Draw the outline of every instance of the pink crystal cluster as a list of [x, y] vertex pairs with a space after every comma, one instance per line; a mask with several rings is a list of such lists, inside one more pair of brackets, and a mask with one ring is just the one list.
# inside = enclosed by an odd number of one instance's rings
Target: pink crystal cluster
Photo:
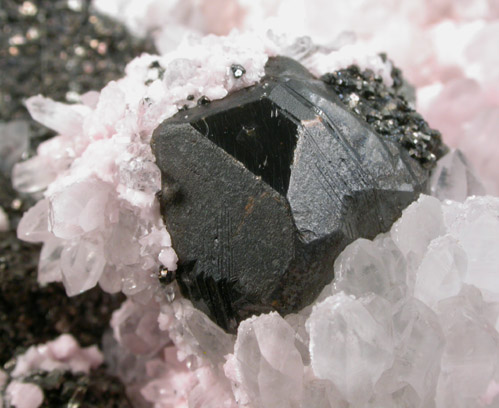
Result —
[[[29, 98], [26, 104], [33, 118], [57, 132], [57, 136], [41, 144], [36, 156], [13, 167], [13, 184], [20, 192], [43, 193], [43, 198], [25, 214], [18, 228], [19, 238], [32, 242], [43, 242], [38, 275], [41, 284], [62, 280], [70, 297], [98, 285], [111, 294], [120, 291], [129, 296], [142, 297], [141, 302], [147, 302], [154, 293], [160, 264], [175, 271], [176, 259], [169, 235], [162, 222], [155, 194], [160, 188], [160, 175], [149, 145], [152, 132], [161, 121], [177, 112], [185, 104], [196, 104], [186, 99], [191, 94], [197, 101], [202, 95], [212, 99], [222, 98], [230, 91], [253, 84], [263, 75], [263, 67], [268, 57], [264, 43], [251, 36], [233, 36], [221, 39], [214, 36], [192, 41], [176, 51], [163, 56], [143, 55], [129, 64], [124, 79], [108, 84], [100, 93], [92, 92], [82, 95], [80, 104], [68, 105], [39, 96]], [[243, 64], [248, 72], [238, 80], [230, 74], [230, 66], [234, 63]]]
[[151, 304], [145, 306], [129, 300], [114, 314], [111, 324], [114, 331], [114, 340], [103, 350], [108, 357], [110, 367], [129, 387], [130, 396], [137, 406], [146, 406], [150, 403], [159, 408], [188, 407], [219, 407], [224, 408], [237, 407], [228, 381], [223, 372], [225, 356], [232, 352], [234, 340], [232, 336], [227, 334], [214, 323], [202, 312], [194, 308], [190, 302], [184, 299], [177, 293], [171, 293], [169, 300], [161, 305]]
[[89, 373], [91, 368], [97, 368], [103, 361], [103, 356], [96, 345], [85, 348], [81, 348], [75, 339], [70, 334], [63, 334], [56, 339], [45, 344], [30, 347], [26, 352], [17, 358], [15, 367], [10, 375], [15, 378], [24, 376], [34, 371], [47, 371], [60, 370], [65, 371]]
[[[5, 388], [5, 398], [8, 405], [17, 408], [38, 408], [43, 403], [44, 397], [43, 391], [35, 384], [23, 381], [25, 377], [37, 372], [44, 371], [50, 372], [54, 370], [67, 371], [74, 373], [88, 373], [102, 364], [103, 356], [96, 345], [82, 349], [72, 335], [64, 334], [48, 343], [30, 347], [26, 352], [16, 358], [15, 366], [9, 375], [0, 370], [0, 389]], [[2, 407], [2, 399], [0, 399], [0, 408]]]

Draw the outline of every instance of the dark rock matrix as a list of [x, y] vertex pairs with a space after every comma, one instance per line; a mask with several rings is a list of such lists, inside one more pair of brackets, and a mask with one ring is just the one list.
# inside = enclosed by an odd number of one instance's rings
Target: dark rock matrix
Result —
[[82, 373], [74, 374], [70, 372], [57, 370], [49, 372], [36, 372], [27, 377], [23, 378], [23, 382], [28, 383], [36, 384], [43, 390], [45, 398], [40, 408], [68, 407], [75, 408], [132, 408], [132, 404], [127, 398], [123, 384], [115, 377], [108, 374], [104, 368], [100, 367], [92, 371], [89, 375]]
[[[140, 40], [130, 35], [122, 25], [92, 11], [89, 0], [0, 0], [0, 96], [0, 120], [31, 119], [22, 102], [28, 97], [39, 94], [64, 102], [78, 102], [78, 95], [91, 90], [98, 91], [110, 81], [122, 77], [127, 63], [143, 52], [155, 53], [153, 42]], [[54, 134], [32, 120], [31, 125], [34, 139], [44, 139]]]

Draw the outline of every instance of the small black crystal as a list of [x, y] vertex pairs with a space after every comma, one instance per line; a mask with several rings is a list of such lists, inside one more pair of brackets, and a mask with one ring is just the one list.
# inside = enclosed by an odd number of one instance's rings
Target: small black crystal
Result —
[[183, 112], [163, 122], [154, 132], [152, 146], [162, 177], [161, 211], [180, 261], [176, 279], [184, 295], [226, 330], [234, 332], [239, 321], [255, 314], [276, 310], [282, 314], [294, 312], [311, 303], [325, 285], [333, 279], [333, 262], [346, 245], [360, 237], [372, 238], [390, 228], [406, 206], [427, 190], [428, 172], [399, 141], [379, 134], [365, 120], [342, 101], [329, 81], [316, 79], [300, 64], [288, 58], [269, 58], [265, 76], [259, 84], [236, 92], [224, 99]]
[[197, 104], [198, 106], [202, 106], [207, 105], [211, 103], [211, 101], [208, 97], [203, 95], [198, 99]]
[[246, 72], [245, 68], [239, 64], [233, 64], [231, 67], [231, 69], [233, 76], [237, 79], [241, 78]]
[[158, 275], [159, 282], [165, 284], [169, 284], [173, 282], [175, 278], [175, 272], [171, 271], [170, 271], [166, 268], [162, 266], [159, 270]]

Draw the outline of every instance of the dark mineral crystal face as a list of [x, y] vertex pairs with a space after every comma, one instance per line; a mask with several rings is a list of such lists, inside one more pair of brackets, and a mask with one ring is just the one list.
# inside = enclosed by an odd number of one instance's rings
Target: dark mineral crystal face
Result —
[[222, 100], [181, 112], [160, 125], [154, 133], [152, 147], [162, 174], [161, 211], [179, 258], [177, 281], [184, 295], [228, 331], [234, 331], [240, 321], [254, 314], [276, 310], [282, 314], [294, 312], [311, 303], [325, 285], [333, 279], [333, 262], [348, 243], [360, 237], [371, 238], [389, 229], [404, 208], [427, 189], [428, 172], [401, 143], [377, 133], [363, 118], [344, 104], [330, 82], [316, 79], [300, 63], [278, 56], [269, 60], [263, 80], [253, 87], [239, 91]]

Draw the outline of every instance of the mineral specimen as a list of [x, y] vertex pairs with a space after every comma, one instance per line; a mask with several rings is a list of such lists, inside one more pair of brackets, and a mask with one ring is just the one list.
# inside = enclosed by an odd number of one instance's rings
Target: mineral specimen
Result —
[[[167, 229], [170, 233], [179, 259], [177, 279], [183, 293], [225, 329], [233, 332], [240, 321], [252, 315], [273, 310], [286, 314], [300, 309], [313, 301], [325, 284], [333, 279], [333, 263], [340, 252], [351, 242], [360, 237], [372, 238], [389, 229], [405, 207], [427, 189], [428, 171], [410, 156], [414, 151], [404, 149], [399, 139], [378, 135], [362, 117], [345, 106], [329, 81], [318, 80], [296, 61], [276, 56], [267, 62], [266, 75], [259, 84], [235, 93], [222, 100], [182, 112], [164, 122], [154, 133], [152, 144], [157, 163], [162, 172], [161, 207]], [[414, 156], [424, 161], [435, 152], [440, 155], [441, 143], [438, 133], [428, 133], [428, 145], [420, 145], [423, 153]], [[411, 111], [403, 99], [398, 98], [399, 110]], [[418, 117], [418, 125], [428, 126]], [[387, 95], [384, 107], [391, 102]]]
[[[445, 133], [448, 141], [466, 136], [467, 153], [486, 151], [481, 168], [497, 169], [493, 139], [498, 123], [493, 81], [479, 81], [479, 76], [497, 71], [494, 39], [497, 14], [492, 0], [457, 2], [445, 0], [437, 7], [405, 2], [362, 0], [350, 8], [337, 1], [307, 2], [293, 2], [271, 1], [266, 11], [298, 15], [291, 28], [295, 36], [304, 22], [325, 33], [324, 46], [302, 38], [291, 56], [287, 48], [264, 47], [260, 54], [230, 38], [214, 49], [205, 44], [193, 52], [183, 45], [175, 55], [141, 57], [127, 68], [125, 79], [112, 83], [101, 92], [82, 96], [82, 104], [72, 105], [70, 111], [85, 118], [75, 127], [65, 108], [39, 96], [26, 103], [33, 116], [64, 134], [41, 146], [34, 161], [25, 162], [26, 177], [17, 179], [40, 190], [50, 183], [43, 202], [28, 213], [19, 230], [27, 238], [39, 237], [44, 243], [39, 280], [61, 279], [72, 295], [98, 283], [106, 291], [124, 291], [130, 298], [111, 319], [116, 341], [103, 351], [108, 363], [117, 354], [121, 362], [113, 368], [127, 386], [128, 395], [133, 395], [133, 406], [226, 408], [343, 407], [423, 408], [497, 406], [499, 391], [498, 362], [496, 252], [498, 237], [498, 201], [487, 197], [454, 204], [425, 197], [409, 208], [388, 234], [382, 234], [373, 241], [358, 239], [335, 260], [335, 282], [327, 286], [314, 304], [284, 318], [275, 312], [249, 318], [240, 324], [237, 337], [224, 332], [177, 292], [174, 284], [161, 294], [157, 272], [167, 284], [174, 275], [176, 260], [154, 196], [161, 184], [149, 145], [152, 129], [178, 110], [211, 100], [203, 109], [212, 109], [217, 99], [259, 81], [267, 56], [283, 54], [301, 61], [317, 78], [336, 70], [336, 76], [323, 77], [344, 105], [382, 137], [404, 142], [413, 156], [431, 166], [433, 149], [418, 116], [396, 101], [400, 90], [391, 86], [391, 63], [377, 61], [384, 69], [360, 52], [349, 33], [331, 44], [335, 33], [345, 28], [358, 32], [361, 43], [373, 34], [377, 36], [363, 49], [372, 54], [386, 47], [408, 75], [418, 73], [411, 81], [434, 99], [418, 97], [419, 109], [426, 105], [425, 118]], [[15, 247], [10, 233], [5, 254], [0, 250], [0, 268], [16, 272], [1, 277], [15, 283], [1, 286], [7, 299], [0, 317], [9, 340], [0, 351], [7, 358], [18, 355], [14, 347], [26, 347], [42, 336], [55, 337], [54, 331], [71, 331], [81, 342], [83, 331], [98, 342], [107, 319], [92, 297], [70, 299], [80, 306], [68, 308], [60, 290], [35, 296], [32, 257], [25, 263], [27, 246]], [[102, 371], [79, 375], [57, 371], [8, 382], [0, 369], [0, 385], [12, 406], [40, 403], [40, 389], [45, 395], [43, 406], [91, 406], [82, 396], [99, 399], [95, 406], [127, 406], [125, 402], [84, 384], [112, 384]], [[22, 77], [27, 65], [11, 65], [11, 61], [25, 55], [37, 30], [43, 37], [54, 20], [39, 12], [46, 0], [19, 2], [6, 0], [0, 18], [11, 21], [10, 4], [34, 21], [34, 30], [3, 30], [7, 52], [18, 57], [3, 60]], [[463, 200], [475, 191], [475, 181], [459, 153], [440, 160], [432, 176], [431, 191], [440, 199]], [[199, 15], [188, 10], [213, 1], [177, 1], [184, 12], [175, 14], [160, 0], [118, 0], [141, 29], [160, 22], [158, 7], [173, 20], [175, 15], [197, 25]], [[79, 44], [65, 43], [60, 65], [83, 70], [105, 44], [110, 53], [114, 42], [95, 41], [80, 29]], [[18, 199], [2, 203], [11, 229], [17, 225]], [[361, 59], [390, 87], [379, 92]], [[52, 8], [65, 17], [64, 7], [83, 3], [79, 0], [60, 1]], [[133, 3], [149, 8], [145, 24]], [[455, 9], [465, 10], [455, 22], [447, 19]], [[477, 53], [490, 55], [487, 65], [478, 64]], [[216, 13], [217, 28], [224, 26], [224, 13]], [[75, 58], [96, 43], [94, 54]], [[54, 88], [67, 94], [63, 80]], [[360, 72], [347, 67], [353, 63], [360, 65]], [[79, 330], [85, 321], [92, 330]], [[20, 274], [30, 264], [30, 275]], [[99, 262], [81, 262], [86, 256]], [[174, 24], [161, 24], [170, 32]], [[68, 101], [75, 96], [71, 84]], [[47, 72], [43, 58], [39, 67]], [[5, 99], [5, 107], [16, 106]]]

